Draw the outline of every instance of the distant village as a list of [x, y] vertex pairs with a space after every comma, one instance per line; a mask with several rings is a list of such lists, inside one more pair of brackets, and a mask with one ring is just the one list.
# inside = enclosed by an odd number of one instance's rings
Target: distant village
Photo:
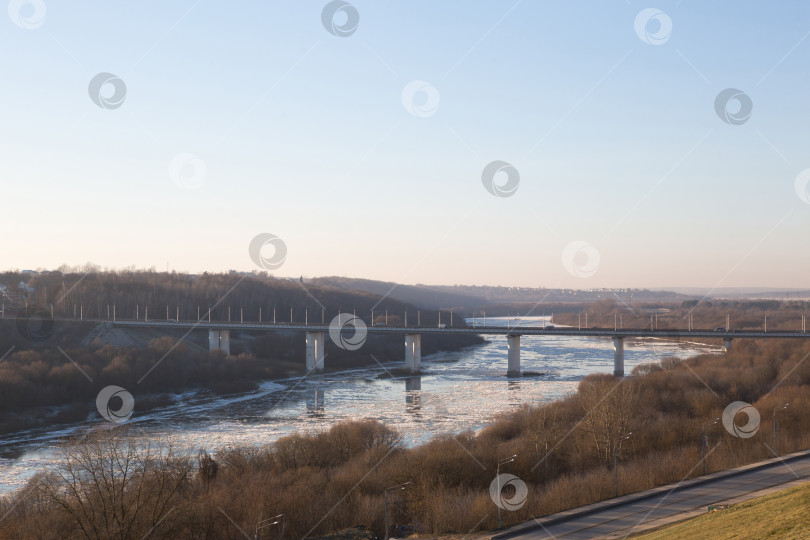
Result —
[[[30, 295], [37, 290], [33, 287], [29, 286], [27, 282], [23, 281], [19, 281], [16, 285], [10, 286], [0, 282], [0, 300], [4, 304], [14, 305], [23, 304]], [[23, 271], [23, 273], [33, 274], [33, 271]]]

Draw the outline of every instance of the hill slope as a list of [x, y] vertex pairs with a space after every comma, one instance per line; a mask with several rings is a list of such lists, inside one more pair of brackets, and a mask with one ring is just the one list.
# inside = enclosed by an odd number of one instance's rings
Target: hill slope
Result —
[[810, 483], [746, 502], [724, 510], [720, 510], [649, 533], [632, 537], [647, 540], [679, 540], [686, 537], [691, 540], [752, 539], [778, 538], [783, 539], [804, 539], [810, 537]]

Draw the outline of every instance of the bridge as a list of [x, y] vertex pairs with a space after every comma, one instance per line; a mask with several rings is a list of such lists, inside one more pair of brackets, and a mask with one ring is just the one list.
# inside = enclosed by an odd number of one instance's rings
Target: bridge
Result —
[[507, 376], [520, 376], [520, 336], [556, 336], [601, 337], [613, 340], [614, 356], [614, 376], [624, 376], [624, 340], [629, 338], [696, 339], [722, 339], [727, 351], [734, 339], [810, 339], [803, 323], [801, 331], [734, 330], [723, 328], [713, 329], [666, 329], [586, 328], [551, 326], [444, 326], [365, 326], [364, 322], [350, 314], [345, 314], [348, 319], [358, 321], [358, 327], [348, 323], [338, 327], [324, 324], [277, 323], [261, 322], [229, 322], [157, 320], [98, 320], [125, 328], [156, 328], [196, 330], [207, 330], [209, 334], [209, 350], [218, 350], [230, 355], [230, 330], [257, 331], [291, 331], [304, 333], [306, 341], [306, 371], [322, 371], [324, 367], [324, 345], [327, 334], [337, 332], [341, 335], [354, 335], [359, 331], [378, 334], [399, 334], [405, 336], [405, 368], [415, 374], [421, 370], [421, 334], [480, 335], [505, 335], [507, 339]]

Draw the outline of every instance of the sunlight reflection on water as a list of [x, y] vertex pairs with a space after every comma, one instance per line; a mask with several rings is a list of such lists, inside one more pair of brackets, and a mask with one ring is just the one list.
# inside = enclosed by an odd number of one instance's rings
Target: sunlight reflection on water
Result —
[[[181, 404], [140, 415], [135, 414], [130, 423], [152, 435], [170, 437], [181, 450], [194, 453], [201, 447], [213, 452], [231, 446], [267, 444], [286, 434], [327, 429], [336, 422], [353, 419], [374, 418], [396, 428], [408, 446], [423, 442], [437, 435], [479, 429], [498, 415], [524, 405], [552, 401], [574, 391], [581, 378], [590, 373], [613, 373], [612, 343], [609, 339], [530, 336], [523, 336], [521, 342], [521, 366], [524, 371], [546, 372], [542, 377], [506, 378], [506, 336], [489, 335], [487, 344], [459, 351], [438, 353], [423, 358], [423, 376], [407, 378], [378, 378], [386, 369], [378, 367], [264, 383], [256, 392], [226, 397], [184, 395]], [[55, 456], [54, 446], [74, 429], [92, 424], [88, 423], [55, 431], [36, 431], [19, 433], [0, 441], [0, 491], [7, 491], [21, 486], [33, 473], [52, 462]], [[628, 340], [625, 350], [625, 366], [628, 374], [637, 364], [658, 361], [667, 356], [685, 357], [722, 350], [717, 347], [649, 340]], [[540, 317], [523, 318], [520, 324], [541, 325], [548, 321]], [[489, 318], [486, 325], [506, 325], [506, 318]]]

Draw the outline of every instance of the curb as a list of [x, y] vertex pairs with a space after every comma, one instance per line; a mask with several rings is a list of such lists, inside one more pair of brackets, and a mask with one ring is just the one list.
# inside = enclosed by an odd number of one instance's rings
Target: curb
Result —
[[651, 498], [666, 492], [676, 492], [694, 486], [713, 482], [717, 480], [732, 477], [756, 470], [766, 469], [775, 465], [800, 459], [810, 457], [810, 450], [804, 450], [776, 458], [772, 458], [736, 468], [682, 481], [675, 484], [671, 484], [599, 502], [550, 515], [547, 519], [518, 525], [499, 533], [489, 536], [490, 540], [504, 540], [539, 529], [545, 526], [554, 525], [578, 517], [590, 515], [600, 511]]

